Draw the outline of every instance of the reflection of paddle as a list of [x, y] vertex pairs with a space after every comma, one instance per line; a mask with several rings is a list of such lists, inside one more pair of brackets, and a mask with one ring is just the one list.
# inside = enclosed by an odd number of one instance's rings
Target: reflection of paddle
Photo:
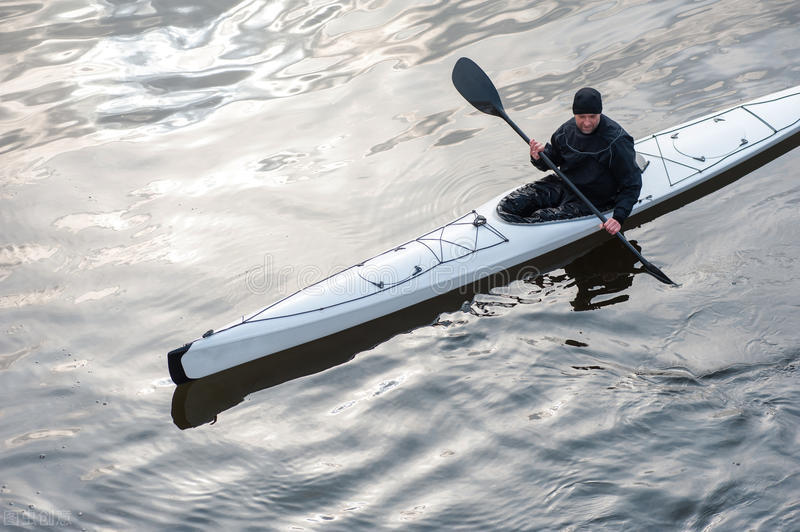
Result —
[[[456, 88], [465, 99], [480, 111], [502, 118], [530, 145], [530, 139], [509, 117], [506, 113], [497, 90], [485, 72], [472, 60], [462, 57], [457, 61], [452, 74], [452, 80]], [[606, 218], [553, 163], [543, 152], [539, 155], [545, 162], [558, 176], [591, 210], [602, 222], [606, 223]], [[661, 270], [646, 260], [628, 241], [621, 232], [615, 234], [637, 258], [647, 272], [663, 283], [675, 285]]]

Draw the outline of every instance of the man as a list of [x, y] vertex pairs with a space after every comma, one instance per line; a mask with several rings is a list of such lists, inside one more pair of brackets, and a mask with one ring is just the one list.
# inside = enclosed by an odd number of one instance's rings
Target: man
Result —
[[[573, 104], [574, 117], [558, 128], [546, 146], [532, 138], [530, 144], [531, 164], [543, 171], [550, 170], [540, 155], [543, 151], [554, 164], [560, 168], [586, 197], [601, 211], [613, 209], [613, 215], [601, 226], [612, 235], [618, 232], [638, 199], [642, 184], [641, 171], [636, 162], [632, 137], [618, 124], [603, 114], [601, 94], [597, 90], [586, 87], [576, 92]], [[497, 209], [500, 216], [509, 221], [521, 223], [532, 223], [564, 219], [591, 214], [591, 210], [555, 175], [550, 175], [518, 189], [499, 202]]]

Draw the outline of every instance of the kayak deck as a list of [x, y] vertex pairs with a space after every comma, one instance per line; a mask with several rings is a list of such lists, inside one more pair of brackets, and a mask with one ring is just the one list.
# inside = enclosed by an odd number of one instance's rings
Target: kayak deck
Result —
[[384, 291], [395, 289], [446, 264], [509, 241], [498, 229], [487, 223], [484, 217], [473, 211], [464, 216], [421, 236], [309, 286], [287, 297], [224, 329], [227, 330], [248, 323], [295, 316], [319, 311], [372, 296]]

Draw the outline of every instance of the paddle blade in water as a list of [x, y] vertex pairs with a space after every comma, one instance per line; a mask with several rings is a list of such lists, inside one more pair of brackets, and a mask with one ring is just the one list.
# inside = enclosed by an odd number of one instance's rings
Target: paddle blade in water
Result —
[[665, 284], [669, 284], [675, 286], [679, 286], [673, 281], [664, 273], [656, 266], [644, 260], [643, 260], [640, 255], [640, 259], [646, 271], [654, 277], [660, 281]]
[[[646, 272], [665, 284], [669, 284], [675, 286], [680, 286], [674, 282], [657, 267], [646, 260], [641, 254], [627, 239], [621, 231], [615, 234], [620, 240], [637, 258], [642, 264]], [[605, 222], [605, 218], [599, 211], [595, 213], [603, 222]], [[591, 206], [585, 198], [581, 198], [586, 202]], [[556, 172], [560, 175], [562, 174], [558, 171]]]
[[473, 60], [463, 57], [457, 61], [452, 73], [452, 80], [455, 87], [466, 100], [479, 110], [485, 113], [497, 116], [503, 116], [502, 105], [497, 89], [482, 69]]

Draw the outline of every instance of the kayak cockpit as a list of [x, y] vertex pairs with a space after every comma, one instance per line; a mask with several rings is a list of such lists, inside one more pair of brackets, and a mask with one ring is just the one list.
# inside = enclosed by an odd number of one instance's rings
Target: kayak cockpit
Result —
[[[554, 223], [560, 223], [590, 218], [594, 215], [586, 212], [586, 209], [574, 202], [566, 202], [557, 206], [533, 211], [526, 214], [512, 211], [519, 208], [515, 203], [514, 197], [524, 197], [527, 193], [525, 189], [535, 187], [530, 184], [518, 188], [501, 198], [496, 207], [498, 217], [506, 223], [520, 225], [538, 225]], [[651, 162], [643, 154], [636, 152], [635, 162], [643, 174]], [[596, 206], [607, 215], [611, 215], [612, 209], [610, 205]], [[555, 176], [548, 176], [543, 182], [549, 179], [555, 180]], [[505, 211], [510, 205], [512, 212]], [[528, 209], [532, 207], [522, 207]]]

